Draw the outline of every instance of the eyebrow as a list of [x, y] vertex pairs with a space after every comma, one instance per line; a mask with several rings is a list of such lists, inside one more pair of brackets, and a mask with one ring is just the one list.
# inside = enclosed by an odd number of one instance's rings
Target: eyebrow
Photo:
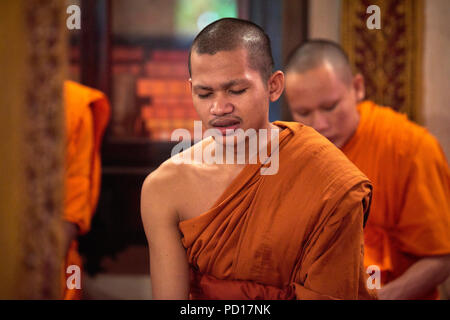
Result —
[[[333, 100], [327, 101], [319, 105], [319, 108], [326, 108], [330, 106], [330, 105], [334, 105], [340, 102], [341, 99], [339, 98], [335, 100]], [[311, 109], [307, 107], [299, 105], [295, 107], [295, 108], [297, 112], [307, 111], [307, 112], [311, 111]]]
[[[229, 81], [220, 85], [221, 88], [225, 90], [228, 89], [233, 86], [241, 84], [248, 84], [248, 81], [245, 79], [235, 79], [230, 81]], [[194, 90], [204, 90], [211, 91], [215, 90], [211, 87], [202, 85], [196, 85], [192, 88], [194, 88]]]
[[320, 108], [325, 108], [336, 105], [338, 102], [339, 104], [340, 98], [337, 99], [328, 101], [319, 105]]
[[294, 112], [301, 113], [306, 112], [310, 112], [311, 110], [311, 109], [303, 107], [304, 106], [297, 106], [294, 111]]

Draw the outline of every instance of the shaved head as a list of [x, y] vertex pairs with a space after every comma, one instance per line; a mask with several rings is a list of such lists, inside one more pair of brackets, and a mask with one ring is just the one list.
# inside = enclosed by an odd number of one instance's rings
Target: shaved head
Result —
[[350, 85], [353, 77], [351, 68], [347, 54], [343, 50], [338, 44], [327, 40], [311, 40], [304, 43], [298, 47], [290, 54], [286, 68], [286, 72], [292, 72], [303, 73], [321, 67], [326, 66], [334, 70], [336, 74], [345, 84]]
[[243, 48], [247, 51], [247, 56], [248, 64], [250, 68], [259, 72], [264, 82], [267, 82], [273, 71], [274, 63], [271, 50], [270, 39], [261, 27], [251, 22], [244, 20], [232, 18], [226, 18], [215, 21], [207, 26], [197, 35], [192, 44], [189, 54], [189, 59], [188, 63], [190, 76], [192, 77], [191, 62], [191, 54], [193, 50], [198, 54], [206, 54], [213, 55], [221, 51], [231, 51], [236, 49]]
[[359, 122], [358, 103], [365, 97], [364, 79], [360, 73], [353, 76], [348, 57], [338, 44], [325, 40], [312, 40], [303, 44], [291, 53], [286, 70], [286, 82], [285, 91], [288, 104], [294, 120], [301, 122], [312, 127], [340, 148], [344, 146], [356, 130]]

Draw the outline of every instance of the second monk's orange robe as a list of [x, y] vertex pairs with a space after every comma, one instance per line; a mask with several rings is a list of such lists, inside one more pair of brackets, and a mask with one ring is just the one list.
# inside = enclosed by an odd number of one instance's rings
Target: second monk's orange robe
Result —
[[[381, 271], [381, 283], [385, 284], [397, 278], [422, 257], [450, 254], [450, 175], [446, 159], [436, 139], [425, 129], [407, 120], [406, 116], [398, 113], [387, 107], [381, 107], [367, 100], [358, 106], [360, 122], [355, 133], [342, 149], [348, 157], [373, 182], [374, 192], [370, 218], [365, 229], [365, 266], [378, 265]], [[422, 298], [437, 298], [437, 290], [426, 294]]]
[[[110, 108], [108, 100], [102, 92], [71, 81], [64, 81], [65, 120], [66, 130], [66, 154], [64, 220], [76, 224], [80, 234], [86, 234], [90, 229], [91, 220], [99, 197], [101, 172], [100, 150], [101, 142], [110, 114]], [[78, 251], [78, 243], [75, 239], [71, 245], [65, 261], [64, 274], [70, 264], [82, 268], [82, 261]], [[63, 284], [64, 292], [64, 299], [81, 299], [81, 289], [67, 289], [65, 279]], [[66, 278], [71, 274], [65, 274]]]
[[363, 222], [368, 213], [371, 196], [371, 185], [367, 178], [333, 145], [311, 128], [298, 123], [275, 122], [281, 129], [279, 140], [279, 169], [276, 175], [261, 175], [259, 164], [247, 164], [229, 186], [211, 209], [197, 217], [180, 222], [179, 227], [183, 235], [182, 242], [186, 249], [191, 270], [190, 297], [194, 299], [348, 299], [371, 298], [366, 288], [367, 275], [363, 267]]

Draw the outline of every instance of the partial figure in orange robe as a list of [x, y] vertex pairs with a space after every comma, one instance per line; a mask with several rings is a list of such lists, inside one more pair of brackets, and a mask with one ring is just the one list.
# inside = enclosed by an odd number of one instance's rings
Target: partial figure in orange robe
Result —
[[374, 193], [370, 218], [365, 229], [365, 267], [376, 266], [381, 270], [381, 288], [378, 292], [380, 299], [438, 299], [436, 287], [450, 275], [450, 174], [447, 161], [437, 140], [425, 129], [409, 121], [406, 116], [386, 107], [381, 107], [370, 101], [362, 101], [365, 95], [363, 77], [359, 74], [353, 76], [346, 55], [337, 44], [321, 40], [314, 40], [302, 45], [294, 51], [287, 67], [286, 93], [290, 109], [295, 120], [313, 127], [340, 148], [353, 163], [373, 181]]
[[[371, 197], [371, 183], [335, 146], [309, 127], [293, 122], [268, 122], [269, 101], [276, 101], [284, 90], [284, 74], [280, 71], [272, 72], [270, 41], [260, 27], [248, 21], [226, 18], [214, 22], [201, 31], [192, 44], [190, 59], [191, 86], [194, 105], [206, 129], [215, 129], [217, 136], [204, 138], [200, 142], [169, 159], [147, 177], [142, 187], [141, 202], [142, 219], [149, 245], [153, 299], [371, 299], [376, 297], [366, 289], [367, 275], [363, 266], [363, 226], [369, 212]], [[238, 160], [242, 153], [236, 150], [236, 146], [250, 146], [245, 138], [239, 137], [239, 128], [250, 134], [251, 129], [260, 130], [257, 139], [259, 152], [270, 145], [269, 160], [254, 163], [250, 152], [244, 155], [242, 163], [226, 162], [219, 150], [233, 151]], [[212, 146], [217, 157], [215, 162], [196, 157], [198, 149], [203, 157]], [[223, 138], [232, 139], [224, 144]]]
[[80, 299], [82, 289], [67, 289], [67, 278], [75, 272], [71, 268], [66, 275], [67, 268], [72, 265], [82, 268], [82, 261], [78, 251], [77, 235], [83, 235], [90, 230], [91, 219], [97, 205], [100, 188], [101, 171], [100, 150], [102, 138], [110, 116], [110, 108], [108, 100], [102, 92], [82, 85], [72, 81], [64, 81], [65, 120], [66, 130], [66, 156], [64, 216], [67, 239], [66, 243], [67, 255], [64, 268], [63, 295], [65, 299]]

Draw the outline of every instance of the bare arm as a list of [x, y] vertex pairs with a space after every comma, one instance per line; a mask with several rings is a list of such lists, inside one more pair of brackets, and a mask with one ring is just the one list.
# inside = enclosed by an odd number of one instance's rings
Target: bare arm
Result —
[[181, 235], [178, 228], [178, 216], [175, 208], [173, 204], [175, 200], [170, 194], [170, 185], [173, 181], [167, 181], [167, 175], [156, 172], [147, 178], [143, 185], [141, 195], [141, 214], [145, 232], [149, 246], [150, 258], [150, 271], [152, 286], [152, 293], [153, 299], [163, 299], [167, 300], [184, 299], [188, 299], [189, 291], [189, 271], [186, 253], [181, 241]]
[[417, 298], [430, 291], [443, 282], [450, 276], [450, 255], [445, 256], [437, 256], [424, 258], [418, 261], [414, 264], [403, 274], [398, 278], [386, 285], [378, 291], [379, 300], [411, 299]]

